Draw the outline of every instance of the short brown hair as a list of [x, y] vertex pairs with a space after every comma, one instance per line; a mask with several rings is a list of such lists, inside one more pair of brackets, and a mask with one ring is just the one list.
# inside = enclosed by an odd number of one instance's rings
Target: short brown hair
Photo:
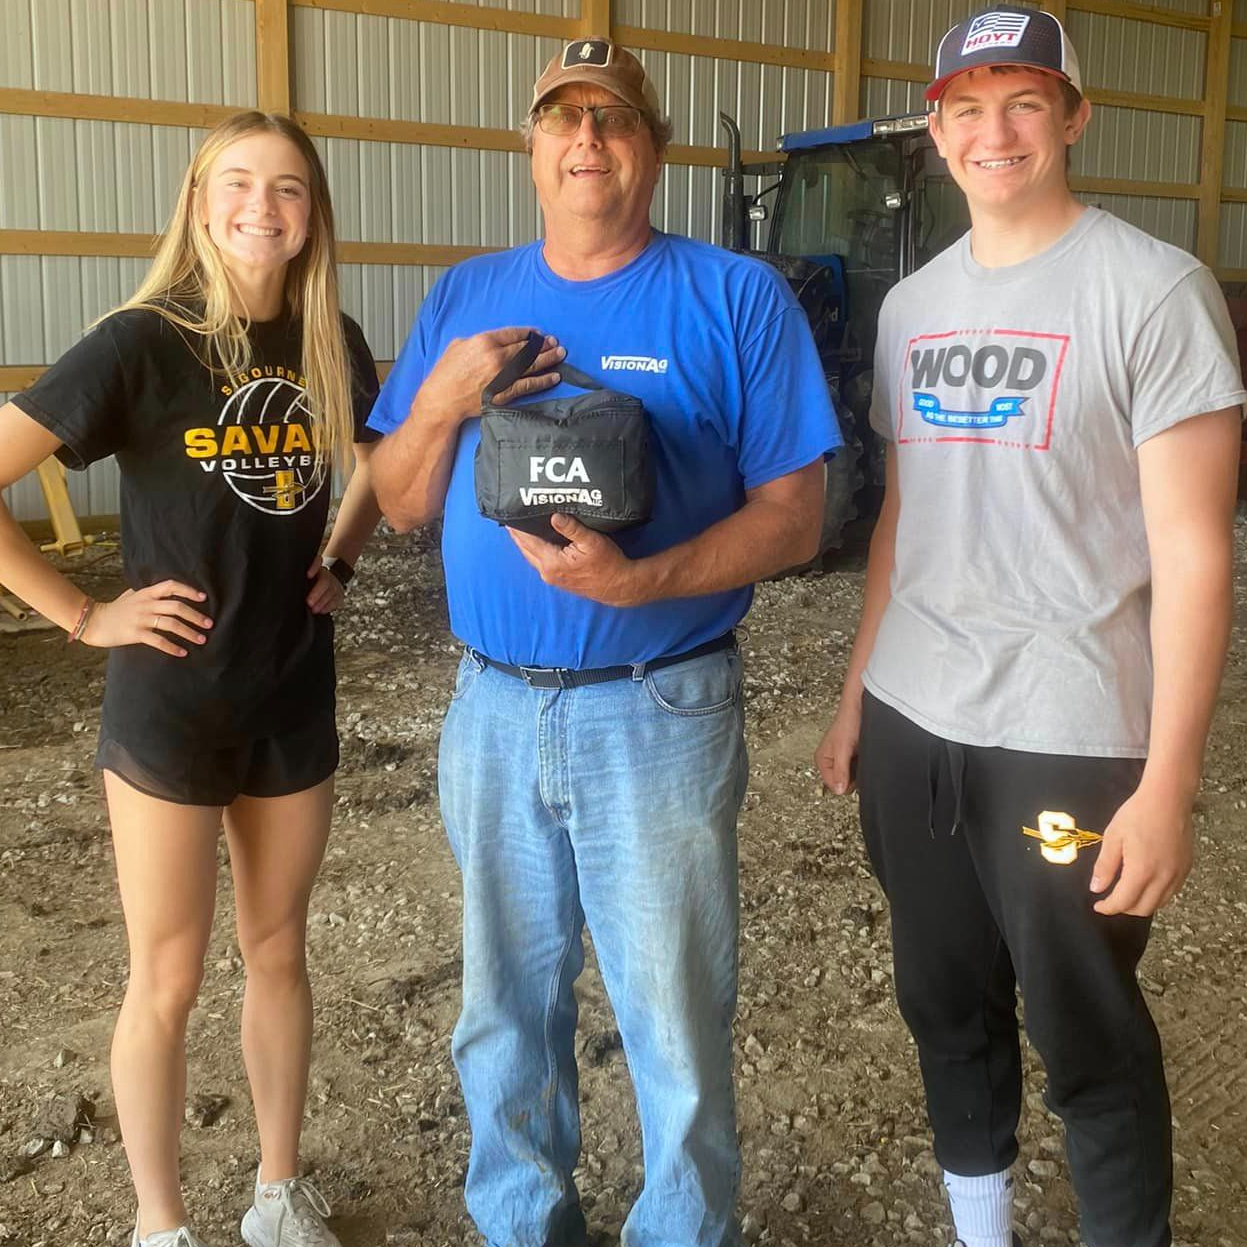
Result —
[[[1052, 74], [1048, 74], [1044, 76], [1055, 78], [1060, 88], [1067, 118], [1073, 116], [1082, 103], [1083, 97], [1075, 87], [1067, 80]], [[1006, 64], [986, 66], [993, 75], [1004, 75], [1027, 71], [1030, 66]], [[943, 93], [935, 103], [933, 111], [939, 111], [943, 106]], [[1043, 70], [1033, 71], [1043, 73]]]

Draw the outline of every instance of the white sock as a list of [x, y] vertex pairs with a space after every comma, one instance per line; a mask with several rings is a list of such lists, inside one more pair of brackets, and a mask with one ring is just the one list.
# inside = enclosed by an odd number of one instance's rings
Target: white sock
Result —
[[1012, 1217], [1013, 1183], [1008, 1170], [999, 1173], [967, 1178], [944, 1171], [944, 1178], [957, 1237], [968, 1247], [1012, 1247]]

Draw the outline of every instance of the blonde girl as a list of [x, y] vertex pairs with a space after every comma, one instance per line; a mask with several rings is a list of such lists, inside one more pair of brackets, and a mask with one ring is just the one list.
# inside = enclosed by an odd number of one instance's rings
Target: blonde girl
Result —
[[[102, 319], [28, 390], [0, 409], [0, 487], [16, 481], [53, 453], [75, 468], [115, 454], [120, 473], [125, 592], [111, 602], [93, 602], [42, 558], [0, 505], [0, 581], [83, 644], [110, 650], [97, 762], [103, 773], [130, 952], [129, 982], [114, 1034], [111, 1065], [116, 1104], [137, 1195], [134, 1247], [203, 1247], [189, 1226], [180, 1184], [178, 1149], [186, 1085], [185, 1032], [199, 988], [213, 916], [218, 834], [224, 824], [235, 888], [239, 945], [247, 967], [241, 1041], [259, 1129], [260, 1168], [241, 1232], [250, 1247], [335, 1247], [324, 1200], [299, 1174], [299, 1146], [313, 1025], [304, 940], [309, 896], [327, 841], [337, 760], [331, 617], [379, 513], [369, 484], [366, 421], [377, 386], [375, 367], [359, 327], [338, 309], [331, 205], [321, 161], [306, 135], [286, 117], [246, 111], [209, 132], [191, 162], [152, 270], [132, 298]], [[350, 459], [356, 466], [322, 559], [320, 555], [334, 463]]]

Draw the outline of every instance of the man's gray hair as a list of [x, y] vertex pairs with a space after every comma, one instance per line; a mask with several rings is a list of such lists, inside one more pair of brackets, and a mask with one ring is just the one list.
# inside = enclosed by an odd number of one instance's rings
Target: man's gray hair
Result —
[[[673, 125], [670, 117], [666, 117], [640, 109], [643, 120], [653, 139], [657, 153], [661, 157], [672, 140], [673, 134]], [[520, 133], [523, 139], [526, 151], [531, 155], [533, 147], [533, 133], [536, 126], [536, 110], [528, 114], [520, 126]]]

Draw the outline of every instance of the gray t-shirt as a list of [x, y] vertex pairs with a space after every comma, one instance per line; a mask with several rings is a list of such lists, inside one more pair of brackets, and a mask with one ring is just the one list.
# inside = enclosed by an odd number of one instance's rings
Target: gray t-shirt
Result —
[[988, 270], [973, 260], [968, 235], [890, 292], [881, 311], [871, 423], [897, 457], [901, 503], [891, 595], [865, 675], [868, 690], [928, 731], [962, 743], [1058, 754], [1139, 758], [1147, 753], [1152, 677], [1149, 630], [1150, 562], [1141, 506], [1137, 446], [1184, 419], [1246, 401], [1227, 305], [1213, 276], [1197, 259], [1096, 209], [1088, 209], [1055, 245], [1019, 265]]

